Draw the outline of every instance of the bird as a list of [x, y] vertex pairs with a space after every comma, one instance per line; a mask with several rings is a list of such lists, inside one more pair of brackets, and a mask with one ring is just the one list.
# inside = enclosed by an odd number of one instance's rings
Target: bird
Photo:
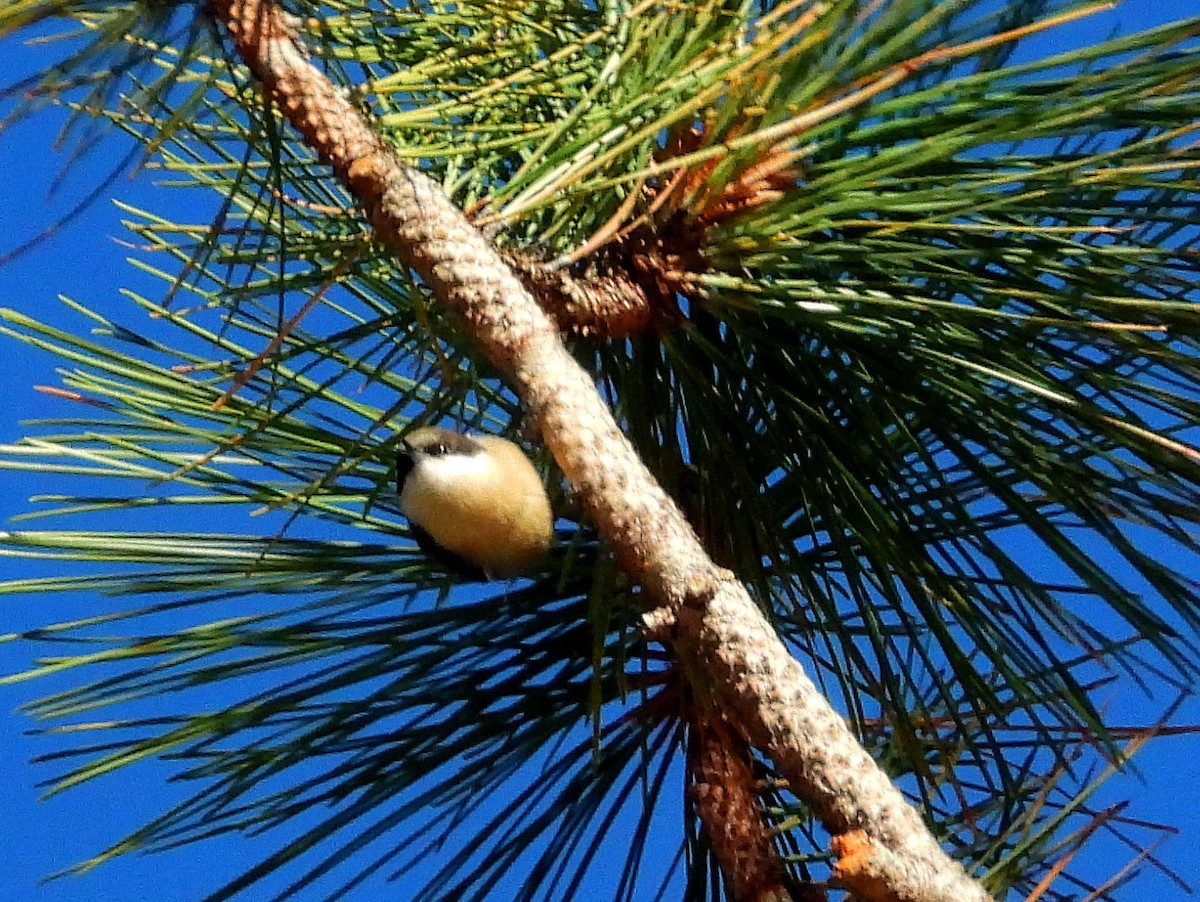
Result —
[[547, 555], [553, 543], [554, 516], [545, 487], [535, 467], [517, 444], [497, 436], [466, 434], [439, 427], [426, 426], [412, 430], [403, 436], [395, 470], [400, 507], [419, 546], [431, 557], [474, 579], [514, 578], [532, 571]]

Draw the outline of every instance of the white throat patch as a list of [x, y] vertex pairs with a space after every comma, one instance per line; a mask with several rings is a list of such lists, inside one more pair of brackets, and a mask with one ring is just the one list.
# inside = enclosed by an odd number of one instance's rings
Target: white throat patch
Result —
[[412, 495], [437, 496], [448, 493], [457, 494], [491, 485], [495, 480], [494, 466], [487, 455], [482, 453], [470, 454], [449, 453], [438, 456], [416, 455], [414, 468], [405, 481], [401, 496], [402, 505], [415, 500]]

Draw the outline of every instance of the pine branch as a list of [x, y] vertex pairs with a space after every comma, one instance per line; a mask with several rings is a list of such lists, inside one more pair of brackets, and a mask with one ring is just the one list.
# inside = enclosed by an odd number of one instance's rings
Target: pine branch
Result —
[[718, 693], [751, 742], [764, 751], [835, 836], [859, 829], [888, 852], [881, 898], [927, 902], [986, 900], [990, 896], [941, 850], [933, 836], [804, 673], [739, 581], [710, 561], [690, 525], [655, 481], [620, 431], [586, 373], [567, 352], [554, 325], [506, 263], [430, 178], [402, 164], [347, 99], [309, 62], [288, 17], [278, 6], [257, 0], [213, 0], [212, 10], [228, 27], [239, 53], [290, 121], [356, 195], [381, 240], [422, 277], [439, 300], [460, 316], [470, 334], [514, 387], [579, 498], [624, 567], [658, 608], [646, 616], [655, 634], [687, 647], [706, 666]]

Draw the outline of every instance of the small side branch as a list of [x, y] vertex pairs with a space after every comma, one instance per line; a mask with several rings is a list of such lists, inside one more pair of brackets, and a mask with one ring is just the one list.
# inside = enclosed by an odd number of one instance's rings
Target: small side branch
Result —
[[750, 748], [741, 737], [721, 721], [696, 714], [690, 726], [688, 765], [692, 782], [689, 787], [690, 798], [725, 878], [733, 902], [792, 902], [788, 873], [765, 823], [757, 792]]
[[602, 273], [595, 266], [579, 272], [575, 267], [556, 268], [536, 260], [509, 254], [504, 258], [522, 278], [527, 287], [534, 293], [542, 307], [551, 315], [563, 333], [607, 338], [620, 337], [651, 331], [676, 310], [669, 297], [653, 296], [625, 269], [615, 265]]

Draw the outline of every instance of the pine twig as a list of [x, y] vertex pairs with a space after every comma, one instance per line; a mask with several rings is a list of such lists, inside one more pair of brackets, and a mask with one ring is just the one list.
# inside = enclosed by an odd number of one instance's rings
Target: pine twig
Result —
[[743, 739], [717, 718], [703, 714], [698, 707], [691, 718], [688, 761], [691, 780], [688, 793], [726, 881], [730, 898], [739, 902], [791, 902], [788, 874], [765, 822], [757, 794], [750, 750]]

